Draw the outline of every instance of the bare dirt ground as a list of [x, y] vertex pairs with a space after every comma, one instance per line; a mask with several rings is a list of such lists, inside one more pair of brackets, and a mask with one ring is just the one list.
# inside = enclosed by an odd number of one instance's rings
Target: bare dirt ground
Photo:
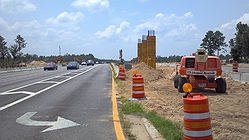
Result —
[[[228, 77], [223, 76], [226, 80], [227, 84], [227, 89], [226, 93], [217, 93], [212, 89], [206, 89], [202, 91], [193, 91], [196, 92], [201, 92], [208, 97], [209, 103], [209, 107], [211, 115], [211, 121], [213, 134], [213, 138], [217, 140], [249, 140], [249, 84], [247, 83], [242, 84]], [[155, 110], [159, 114], [167, 119], [168, 119], [183, 126], [183, 104], [182, 99], [183, 93], [178, 93], [177, 89], [174, 88], [173, 83], [173, 77], [175, 73], [175, 68], [172, 66], [164, 66], [157, 67], [157, 70], [154, 69], [148, 66], [144, 63], [141, 63], [134, 65], [132, 69], [126, 71], [126, 80], [121, 82], [122, 87], [116, 90], [123, 96], [128, 99], [132, 96], [132, 71], [135, 70], [144, 77], [145, 87], [145, 93], [148, 100], [140, 101], [146, 110]]]
[[44, 66], [46, 63], [47, 62], [41, 61], [33, 61], [29, 63], [28, 66]]

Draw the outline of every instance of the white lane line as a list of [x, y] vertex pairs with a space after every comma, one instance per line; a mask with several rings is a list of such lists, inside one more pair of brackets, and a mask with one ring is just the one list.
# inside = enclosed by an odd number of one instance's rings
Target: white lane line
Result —
[[38, 82], [41, 83], [48, 83], [55, 84], [59, 82], [55, 81], [45, 81], [43, 82]]
[[[35, 93], [20, 99], [8, 104], [4, 106], [0, 107], [0, 111], [4, 110], [15, 105], [28, 99], [43, 92], [52, 88], [65, 82], [70, 80], [83, 74], [97, 67], [97, 66], [95, 67], [90, 67], [92, 68], [85, 70], [87, 71], [83, 71], [83, 72], [68, 78], [69, 79], [66, 79], [62, 81], [50, 86]], [[30, 84], [20, 87], [4, 92], [2, 93], [11, 93], [13, 91], [29, 86], [39, 83], [40, 82], [38, 82]], [[49, 80], [48, 79], [40, 81], [41, 82]], [[0, 93], [1, 96], [3, 94], [1, 93]], [[48, 78], [51, 79], [52, 79], [52, 78]], [[52, 77], [54, 78], [56, 77]]]
[[30, 95], [35, 94], [34, 92], [24, 91], [18, 91], [16, 92], [4, 92], [0, 94], [1, 95], [6, 95], [19, 94], [26, 94]]

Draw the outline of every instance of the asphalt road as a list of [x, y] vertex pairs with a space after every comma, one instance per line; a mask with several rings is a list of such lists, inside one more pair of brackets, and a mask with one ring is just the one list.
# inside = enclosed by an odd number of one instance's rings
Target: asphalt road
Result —
[[112, 92], [112, 80], [111, 71], [109, 65], [103, 64], [104, 65], [86, 66], [81, 66], [79, 70], [66, 70], [66, 67], [61, 67], [56, 71], [52, 71], [34, 70], [17, 72], [1, 73], [0, 78], [0, 139], [3, 140], [71, 140], [112, 140], [116, 139], [112, 115], [112, 104], [111, 100]]

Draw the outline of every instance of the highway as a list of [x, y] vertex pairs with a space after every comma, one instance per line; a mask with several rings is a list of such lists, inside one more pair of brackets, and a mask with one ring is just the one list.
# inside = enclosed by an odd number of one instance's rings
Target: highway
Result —
[[112, 114], [112, 74], [108, 64], [99, 64], [101, 65], [87, 66], [80, 66], [80, 70], [66, 70], [66, 67], [61, 67], [57, 70], [51, 71], [43, 71], [43, 69], [14, 72], [0, 73], [0, 139], [5, 140], [9, 139], [14, 140], [78, 140], [91, 140], [95, 139], [110, 140], [116, 139]]

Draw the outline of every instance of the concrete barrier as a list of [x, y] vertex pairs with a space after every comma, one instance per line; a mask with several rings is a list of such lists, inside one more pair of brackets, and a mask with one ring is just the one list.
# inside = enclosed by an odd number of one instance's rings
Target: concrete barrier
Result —
[[44, 67], [42, 66], [30, 66], [26, 67], [21, 67], [7, 68], [0, 68], [0, 73], [5, 73], [13, 71], [25, 71], [30, 70], [41, 69]]
[[[223, 74], [232, 78], [237, 81], [244, 83], [247, 83], [245, 82], [249, 83], [249, 74], [248, 72], [244, 70], [243, 72], [232, 72], [232, 66], [230, 69], [224, 68], [223, 70]], [[166, 66], [164, 67], [169, 66], [174, 66], [177, 64], [175, 63], [170, 63], [172, 64], [168, 63], [157, 63], [157, 66], [164, 66], [162, 67]]]
[[232, 78], [237, 81], [244, 83], [246, 82], [249, 83], [249, 73], [234, 72], [229, 71], [225, 70], [223, 70], [223, 74], [224, 74]]

